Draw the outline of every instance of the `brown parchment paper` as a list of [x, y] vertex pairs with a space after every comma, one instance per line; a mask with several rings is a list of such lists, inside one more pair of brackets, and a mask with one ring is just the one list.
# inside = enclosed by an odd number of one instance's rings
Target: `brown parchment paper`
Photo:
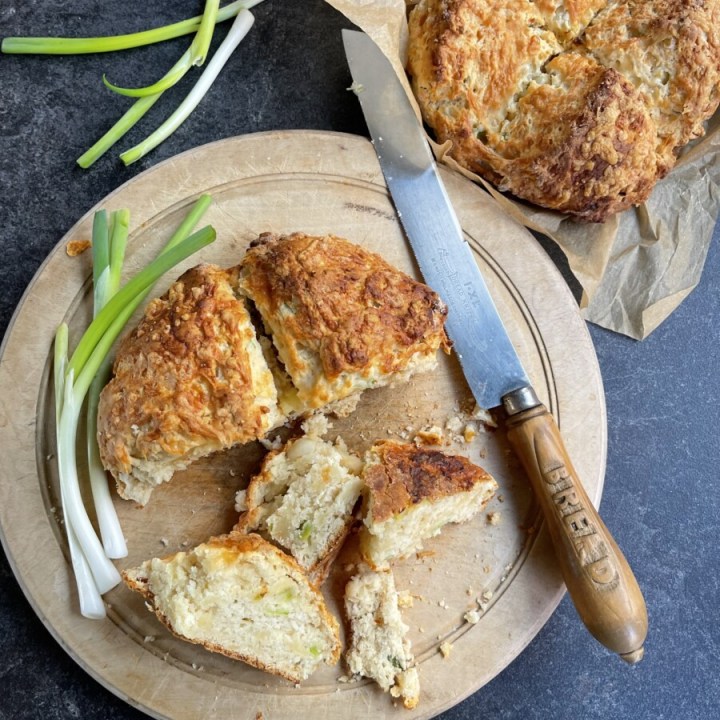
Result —
[[[429, 138], [437, 158], [485, 187], [508, 213], [528, 227], [552, 238], [565, 253], [572, 272], [582, 286], [581, 313], [591, 322], [637, 339], [644, 338], [666, 319], [698, 283], [720, 209], [720, 111], [709, 121], [706, 136], [687, 148], [670, 174], [656, 186], [646, 204], [617, 215], [603, 224], [580, 224], [559, 213], [532, 206], [500, 193], [482, 178], [459, 167], [447, 154], [450, 144], [438, 145]], [[420, 112], [404, 72], [408, 36], [405, 0], [326, 0], [374, 39], [392, 63], [420, 118]]]

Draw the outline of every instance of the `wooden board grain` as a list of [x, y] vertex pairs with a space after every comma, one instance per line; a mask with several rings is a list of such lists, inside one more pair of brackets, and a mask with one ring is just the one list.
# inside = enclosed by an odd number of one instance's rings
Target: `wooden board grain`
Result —
[[[267, 720], [314, 718], [430, 718], [477, 690], [517, 656], [547, 620], [564, 592], [531, 492], [500, 431], [482, 431], [471, 443], [457, 442], [447, 447], [483, 465], [499, 480], [499, 493], [488, 509], [501, 517], [498, 525], [489, 524], [486, 512], [466, 525], [449, 527], [425, 546], [429, 553], [396, 564], [397, 585], [415, 596], [414, 606], [403, 611], [421, 673], [422, 697], [415, 711], [406, 711], [368, 681], [338, 682], [344, 666], [322, 669], [299, 687], [174, 638], [157, 623], [139, 598], [121, 586], [107, 594], [108, 618], [98, 623], [79, 616], [59, 507], [51, 381], [52, 338], [59, 322], [69, 322], [72, 348], [91, 316], [91, 259], [88, 253], [72, 259], [64, 252], [68, 241], [89, 239], [93, 209], [69, 231], [41, 267], [19, 306], [3, 344], [0, 368], [0, 525], [3, 543], [19, 582], [40, 618], [71, 656], [106, 687], [152, 716], [166, 718], [254, 718], [261, 711]], [[218, 230], [218, 242], [202, 251], [201, 260], [231, 266], [261, 231], [337, 234], [364, 245], [415, 277], [419, 274], [396, 218], [371, 144], [363, 138], [335, 133], [284, 131], [228, 139], [184, 153], [143, 173], [106, 198], [100, 206], [110, 210], [127, 206], [132, 214], [126, 273], [134, 272], [156, 253], [200, 193], [210, 192], [215, 200], [205, 219]], [[606, 421], [602, 384], [591, 341], [571, 295], [554, 266], [527, 231], [502, 214], [487, 195], [463, 177], [442, 171], [464, 231], [538, 394], [556, 416], [569, 451], [594, 503], [600, 502], [605, 467]], [[144, 510], [115, 498], [131, 554], [117, 565], [122, 568], [202, 542], [210, 535], [227, 531], [235, 521], [233, 498], [259, 464], [265, 450], [257, 443], [202, 460], [156, 491]], [[410, 384], [367, 392], [352, 417], [335, 421], [330, 435], [341, 434], [357, 452], [381, 437], [409, 436], [432, 425], [442, 425], [473, 402], [456, 360], [449, 356], [435, 373], [414, 378]], [[350, 542], [324, 589], [331, 607], [339, 616], [342, 589], [355, 556]], [[469, 625], [463, 617], [484, 594], [480, 622]], [[180, 267], [153, 290], [158, 295], [182, 271]], [[443, 641], [454, 646], [447, 659], [438, 650]]]

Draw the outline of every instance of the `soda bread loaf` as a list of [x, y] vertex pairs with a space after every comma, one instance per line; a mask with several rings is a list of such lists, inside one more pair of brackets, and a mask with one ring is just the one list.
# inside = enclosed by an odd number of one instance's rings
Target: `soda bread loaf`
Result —
[[378, 572], [365, 569], [349, 581], [345, 590], [345, 610], [350, 629], [350, 645], [346, 655], [347, 664], [352, 674], [368, 677], [376, 681], [385, 692], [389, 691], [396, 697], [401, 697], [405, 707], [412, 710], [419, 701], [420, 685], [418, 672], [406, 634], [409, 629], [402, 619], [398, 603], [398, 597], [392, 572], [388, 570]]
[[593, 0], [421, 0], [409, 14], [410, 33], [408, 71], [426, 123], [432, 127], [439, 142], [451, 141], [450, 155], [463, 166], [521, 198], [569, 214], [580, 220], [599, 222], [646, 199], [656, 182], [675, 165], [678, 150], [690, 140], [703, 134], [703, 122], [714, 113], [720, 100], [720, 0], [631, 0], [627, 2]]
[[321, 579], [327, 569], [327, 562], [339, 548], [350, 530], [353, 520], [353, 511], [363, 487], [361, 475], [362, 460], [348, 452], [341, 443], [331, 444], [317, 437], [303, 436], [289, 442], [283, 449], [269, 454], [264, 461], [260, 473], [253, 478], [239, 499], [246, 508], [235, 528], [242, 532], [257, 532], [289, 552], [305, 570]]
[[445, 454], [440, 451], [392, 441], [375, 443], [367, 455], [364, 476], [367, 492], [363, 524], [360, 534], [360, 547], [364, 558], [373, 568], [385, 568], [393, 559], [405, 557], [421, 549], [425, 540], [439, 534], [444, 524], [466, 522], [484, 507], [494, 494], [498, 484], [489, 474], [463, 457]]
[[215, 537], [187, 552], [179, 552], [169, 557], [152, 559], [122, 574], [127, 587], [142, 594], [159, 619], [178, 637], [285, 678], [296, 683], [308, 677], [323, 662], [333, 666], [339, 658], [341, 648], [338, 623], [329, 612], [321, 595], [294, 560], [257, 535], [232, 534]]
[[[151, 302], [137, 328], [119, 345], [113, 377], [101, 394], [98, 416], [98, 441], [103, 465], [114, 475], [120, 495], [144, 506], [154, 488], [201, 456], [260, 438], [292, 417], [322, 406], [326, 411], [351, 412], [353, 398], [366, 389], [399, 381], [437, 366], [437, 349], [450, 350], [444, 327], [446, 308], [434, 292], [366, 250], [334, 236], [313, 237], [299, 234], [287, 236], [262, 235], [238, 266], [227, 270], [203, 264], [185, 273], [164, 296]], [[255, 324], [257, 310], [263, 319]]]
[[114, 365], [114, 375], [101, 393], [98, 412], [98, 444], [103, 465], [115, 478], [119, 495], [143, 505], [147, 502], [153, 489], [199, 457], [262, 437], [271, 429], [283, 423], [286, 419], [278, 407], [276, 387], [259, 343], [245, 303], [236, 293], [238, 269], [225, 270], [205, 263], [189, 270], [174, 283], [163, 297], [151, 301], [137, 327], [120, 344]]

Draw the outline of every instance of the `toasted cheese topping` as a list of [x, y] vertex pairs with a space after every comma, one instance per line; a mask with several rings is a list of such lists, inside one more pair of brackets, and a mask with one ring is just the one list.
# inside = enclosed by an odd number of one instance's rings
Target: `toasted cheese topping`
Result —
[[717, 109], [720, 95], [720, 0], [689, 2], [682, 0], [634, 0], [627, 2], [595, 0], [420, 0], [409, 15], [410, 38], [408, 68], [423, 116], [441, 142], [451, 141], [450, 154], [457, 162], [520, 197], [589, 221], [599, 221], [646, 200], [655, 182], [673, 166], [677, 149], [702, 132], [702, 123]]
[[450, 347], [443, 328], [447, 309], [433, 291], [390, 265], [379, 256], [336, 236], [312, 236], [296, 233], [288, 236], [262, 235], [249, 249], [240, 266], [239, 285], [256, 306], [277, 349], [279, 357], [298, 392], [299, 399], [308, 407], [317, 408], [368, 388], [382, 385], [434, 367], [436, 350]]
[[373, 567], [384, 568], [393, 559], [406, 556], [421, 549], [425, 540], [438, 534], [446, 524], [463, 522], [474, 516], [485, 506], [496, 490], [497, 484], [489, 474], [463, 457], [448, 455], [439, 451], [390, 441], [375, 444], [367, 456], [364, 477], [367, 488], [367, 499], [363, 527], [360, 534], [361, 550], [366, 561]]
[[140, 323], [121, 343], [114, 366], [114, 376], [101, 393], [98, 417], [98, 441], [103, 464], [115, 477], [120, 495], [145, 505], [153, 488], [198, 457], [264, 436], [266, 432], [285, 421], [277, 405], [277, 394], [271, 371], [265, 361], [244, 301], [235, 294], [236, 270], [224, 270], [212, 265], [200, 265], [188, 271], [161, 297], [150, 302]]

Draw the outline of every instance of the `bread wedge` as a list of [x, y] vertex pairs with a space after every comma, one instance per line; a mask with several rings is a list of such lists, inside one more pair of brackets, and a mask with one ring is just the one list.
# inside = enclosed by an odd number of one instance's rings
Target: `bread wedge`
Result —
[[103, 465], [115, 478], [119, 494], [142, 505], [146, 504], [154, 488], [197, 459], [216, 451], [263, 437], [269, 430], [283, 423], [286, 417], [278, 408], [277, 393], [272, 373], [265, 359], [243, 298], [236, 295], [237, 269], [225, 270], [206, 264], [193, 268], [180, 277], [163, 296], [150, 302], [140, 323], [121, 343], [114, 364], [114, 376], [101, 393], [98, 414], [98, 442]]
[[374, 568], [385, 568], [393, 559], [405, 557], [421, 549], [425, 540], [439, 534], [445, 524], [464, 522], [480, 511], [492, 497], [497, 487], [496, 481], [486, 472], [463, 457], [446, 454], [437, 450], [391, 441], [384, 441], [375, 444], [367, 454], [364, 475], [367, 493], [363, 525], [360, 534], [360, 546], [364, 559]]
[[346, 660], [351, 673], [374, 679], [384, 691], [388, 691], [395, 697], [401, 697], [405, 708], [412, 709], [418, 704], [420, 692], [419, 674], [406, 635], [408, 628], [402, 619], [393, 575], [390, 570], [378, 571], [364, 569], [348, 582], [345, 591], [345, 610], [350, 629], [350, 645], [346, 655]]
[[437, 365], [437, 349], [450, 350], [444, 326], [447, 310], [436, 293], [391, 265], [378, 255], [334, 235], [312, 236], [301, 233], [281, 236], [266, 233], [254, 241], [240, 264], [239, 286], [255, 306], [303, 405], [310, 409], [324, 407], [367, 389], [405, 380], [416, 373], [431, 370]]
[[338, 624], [327, 608], [323, 598], [294, 560], [257, 535], [231, 534], [213, 538], [189, 551], [147, 561], [138, 567], [123, 571], [123, 578], [128, 587], [144, 596], [160, 621], [178, 637], [297, 683], [307, 678], [322, 662], [332, 665], [337, 662], [341, 649]]
[[307, 435], [290, 441], [284, 448], [267, 456], [259, 474], [254, 477], [239, 498], [246, 508], [236, 526], [237, 530], [245, 532], [255, 531], [289, 552], [301, 566], [317, 580], [323, 580], [327, 565], [346, 537], [353, 522], [353, 510], [360, 496], [363, 486], [361, 475], [362, 461], [347, 451], [342, 442], [331, 444], [315, 436]]

